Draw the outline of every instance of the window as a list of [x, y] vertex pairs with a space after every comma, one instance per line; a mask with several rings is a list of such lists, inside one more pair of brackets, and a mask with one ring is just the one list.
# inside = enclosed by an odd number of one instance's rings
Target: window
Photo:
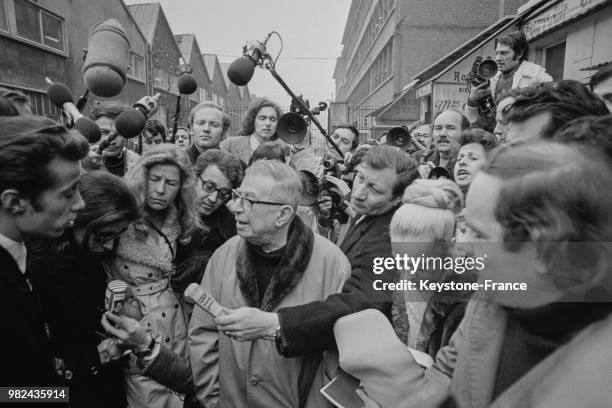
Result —
[[[26, 0], [12, 0], [14, 3], [14, 20], [15, 34], [20, 37], [39, 44], [62, 52], [65, 50], [64, 39], [64, 20], [42, 9], [38, 5]], [[9, 24], [6, 3], [11, 0], [0, 0], [0, 29], [9, 32]]]
[[8, 32], [9, 31], [8, 26], [8, 16], [7, 14], [5, 0], [0, 0], [0, 30]]
[[132, 70], [128, 71], [130, 75], [134, 77], [144, 81], [145, 79], [144, 58], [132, 52], [130, 54], [130, 64]]
[[206, 91], [204, 89], [200, 88], [198, 89], [199, 95], [199, 100], [202, 101], [206, 100], [207, 99], [206, 95]]
[[545, 50], [545, 65], [546, 71], [550, 74], [554, 81], [558, 81], [563, 79], [566, 45], [566, 41], [561, 43], [550, 47]]

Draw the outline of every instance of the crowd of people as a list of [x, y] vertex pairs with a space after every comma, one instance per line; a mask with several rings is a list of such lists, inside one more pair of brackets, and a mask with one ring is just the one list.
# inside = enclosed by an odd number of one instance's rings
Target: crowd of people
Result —
[[[4, 311], [2, 346], [9, 353], [0, 386], [69, 386], [71, 407], [331, 407], [321, 389], [339, 375], [352, 375], [361, 383], [356, 392], [364, 407], [598, 407], [610, 404], [612, 317], [612, 217], [612, 123], [610, 89], [612, 66], [599, 70], [587, 85], [573, 80], [553, 81], [543, 68], [526, 60], [530, 46], [519, 31], [499, 38], [496, 51], [499, 73], [489, 82], [472, 88], [466, 107], [438, 112], [431, 123], [417, 122], [408, 127], [410, 146], [401, 147], [362, 137], [350, 123], [333, 128], [325, 154], [283, 143], [276, 134], [282, 109], [269, 98], [254, 98], [238, 135], [227, 135], [231, 119], [223, 107], [211, 101], [200, 102], [189, 113], [188, 126], [169, 135], [162, 123], [149, 119], [136, 144], [117, 133], [114, 121], [125, 108], [101, 103], [88, 113], [102, 131], [101, 141], [92, 145], [78, 132], [48, 118], [32, 115], [26, 98], [16, 91], [0, 90], [0, 303]], [[487, 258], [483, 269], [460, 274], [445, 266], [408, 271], [394, 265], [381, 273], [373, 268], [378, 259], [408, 256]], [[381, 286], [422, 281], [441, 283], [507, 282], [528, 285], [527, 291], [435, 290], [418, 285], [412, 290], [377, 290]], [[382, 363], [388, 350], [363, 345], [362, 337], [378, 336], [400, 345], [395, 365]], [[196, 305], [184, 290], [195, 283], [222, 307], [217, 314]], [[128, 292], [117, 310], [108, 310], [109, 282], [124, 281]], [[481, 108], [484, 98], [491, 98], [498, 109], [492, 117]], [[359, 335], [347, 335], [349, 317], [359, 322]], [[393, 326], [391, 332], [378, 330], [377, 318]]]

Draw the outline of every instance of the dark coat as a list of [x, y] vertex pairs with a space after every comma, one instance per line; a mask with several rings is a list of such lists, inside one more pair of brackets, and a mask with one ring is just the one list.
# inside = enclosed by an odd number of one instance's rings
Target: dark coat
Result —
[[30, 290], [25, 277], [19, 269], [14, 259], [4, 248], [0, 247], [0, 307], [3, 313], [0, 325], [0, 349], [3, 350], [2, 369], [0, 373], [0, 386], [55, 386], [55, 380], [52, 354], [50, 349], [42, 311], [36, 291]]
[[70, 371], [71, 375], [57, 378], [62, 386], [70, 387], [70, 407], [123, 407], [127, 406], [122, 379], [121, 361], [103, 366], [100, 362], [97, 346], [103, 338], [98, 333], [105, 333], [100, 322], [104, 308], [106, 284], [106, 277], [99, 258], [78, 253], [76, 249], [60, 255], [47, 245], [42, 245], [33, 250], [29, 250], [28, 257], [35, 287], [40, 291], [41, 299], [50, 328], [52, 349], [55, 355], [63, 360], [65, 365], [64, 372]]
[[332, 327], [338, 318], [366, 309], [373, 308], [379, 310], [390, 318], [392, 299], [390, 293], [376, 292], [373, 288], [373, 282], [380, 279], [385, 282], [393, 282], [396, 276], [391, 272], [378, 275], [373, 273], [373, 258], [392, 256], [389, 225], [397, 206], [385, 213], [366, 218], [356, 225], [351, 225], [340, 247], [349, 260], [351, 267], [351, 276], [344, 285], [341, 293], [332, 295], [325, 300], [292, 307], [282, 308], [278, 311], [282, 331], [283, 345], [279, 351], [287, 357], [297, 356], [319, 351], [334, 349], [336, 345]]

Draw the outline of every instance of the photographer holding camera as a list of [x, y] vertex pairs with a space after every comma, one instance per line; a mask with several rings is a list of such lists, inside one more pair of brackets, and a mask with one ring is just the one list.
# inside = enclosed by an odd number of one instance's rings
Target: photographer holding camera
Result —
[[529, 45], [523, 32], [517, 31], [500, 37], [497, 41], [495, 60], [499, 71], [489, 80], [472, 87], [465, 109], [466, 114], [471, 123], [477, 122], [481, 115], [480, 108], [485, 102], [488, 97], [492, 97], [495, 103], [499, 102], [499, 97], [503, 92], [513, 88], [523, 88], [534, 84], [553, 81], [552, 77], [546, 73], [544, 68], [536, 64], [527, 61]]

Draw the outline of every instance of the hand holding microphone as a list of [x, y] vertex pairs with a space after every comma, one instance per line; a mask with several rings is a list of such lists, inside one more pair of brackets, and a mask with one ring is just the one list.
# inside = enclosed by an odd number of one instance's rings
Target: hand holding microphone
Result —
[[51, 81], [47, 79], [50, 85], [46, 92], [47, 95], [52, 103], [59, 108], [63, 110], [68, 119], [68, 127], [73, 127], [81, 133], [88, 141], [91, 144], [97, 143], [101, 137], [101, 132], [97, 124], [89, 118], [84, 117], [75, 105], [73, 101], [73, 97], [69, 89], [63, 84]]

